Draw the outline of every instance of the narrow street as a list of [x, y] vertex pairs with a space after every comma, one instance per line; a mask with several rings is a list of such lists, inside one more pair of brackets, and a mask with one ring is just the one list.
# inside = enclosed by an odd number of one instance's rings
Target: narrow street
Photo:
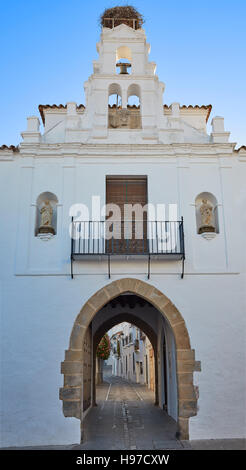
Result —
[[175, 438], [176, 428], [176, 422], [163, 411], [154, 404], [154, 393], [142, 385], [127, 382], [127, 381], [118, 377], [106, 376], [104, 383], [97, 387], [97, 406], [91, 409], [85, 419], [84, 443], [79, 447], [82, 449], [115, 450], [154, 449], [183, 449], [182, 443]]

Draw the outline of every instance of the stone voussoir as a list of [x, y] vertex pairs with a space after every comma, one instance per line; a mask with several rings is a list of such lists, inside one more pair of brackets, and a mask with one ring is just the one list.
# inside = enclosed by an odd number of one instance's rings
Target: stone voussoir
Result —
[[151, 302], [155, 307], [161, 311], [163, 311], [170, 302], [170, 301], [162, 292], [155, 288], [154, 288], [152, 292], [150, 293], [149, 298], [149, 302]]
[[106, 288], [106, 286], [97, 291], [92, 297], [91, 296], [88, 302], [90, 306], [91, 306], [97, 311], [99, 310], [106, 304], [110, 301], [110, 297]]
[[187, 361], [189, 360], [179, 360], [178, 358], [177, 363], [177, 370], [178, 374], [183, 372], [184, 373], [186, 372], [190, 373], [194, 372], [196, 363], [197, 362], [193, 360]]
[[189, 384], [183, 384], [179, 386], [179, 390], [178, 391], [179, 395], [179, 399], [181, 400], [186, 399], [192, 400], [196, 400], [195, 392], [194, 387], [193, 385]]
[[194, 398], [194, 400], [183, 399], [179, 399], [178, 401], [179, 405], [179, 416], [184, 418], [188, 418], [192, 416], [196, 416], [197, 414], [197, 402]]
[[61, 363], [61, 372], [62, 374], [66, 374], [73, 375], [78, 374], [82, 375], [83, 371], [83, 363], [78, 361], [79, 362], [71, 361], [65, 361]]
[[177, 358], [179, 360], [195, 360], [195, 353], [194, 349], [190, 349], [182, 350], [178, 349], [176, 352]]
[[81, 409], [80, 402], [78, 401], [65, 401], [64, 399], [63, 404], [63, 413], [65, 417], [74, 417], [80, 419], [81, 415]]
[[70, 349], [65, 351], [65, 361], [73, 361], [78, 362], [82, 361], [83, 352], [82, 348], [81, 350], [76, 350]]
[[82, 383], [82, 375], [79, 374], [75, 375], [66, 375], [68, 374], [64, 375], [64, 387], [81, 387]]
[[142, 282], [137, 279], [133, 278], [123, 278], [116, 282], [120, 291], [120, 293], [129, 292], [135, 293], [137, 292], [137, 288], [141, 283]]
[[81, 347], [83, 343], [83, 338], [85, 331], [85, 326], [82, 326], [76, 321], [73, 327], [73, 328], [70, 339], [70, 345], [69, 345], [71, 349], [81, 351]]
[[121, 291], [119, 286], [118, 281], [115, 281], [105, 286], [105, 290], [107, 291], [107, 296], [108, 294], [109, 299], [112, 299], [120, 295]]
[[81, 395], [81, 387], [64, 387], [59, 389], [59, 396], [60, 400], [69, 401], [79, 401], [80, 403]]
[[186, 327], [184, 320], [179, 323], [174, 325], [173, 327], [173, 331], [176, 343], [179, 347], [179, 349], [190, 349], [190, 341]]
[[177, 378], [179, 386], [183, 385], [182, 384], [186, 385], [191, 384], [189, 385], [193, 385], [193, 372], [179, 372], [178, 370], [177, 377]]
[[170, 301], [169, 301], [165, 307], [165, 315], [167, 318], [171, 326], [173, 327], [178, 324], [184, 322], [183, 318], [181, 317], [180, 313], [174, 304]]
[[139, 283], [138, 283], [135, 290], [136, 294], [137, 294], [142, 297], [146, 299], [147, 300], [149, 300], [150, 297], [153, 293], [155, 289], [156, 288], [146, 283], [141, 282]]
[[80, 325], [84, 325], [87, 326], [90, 322], [93, 317], [97, 312], [97, 310], [95, 306], [91, 305], [90, 301], [91, 300], [87, 301], [80, 311], [76, 319], [76, 320]]

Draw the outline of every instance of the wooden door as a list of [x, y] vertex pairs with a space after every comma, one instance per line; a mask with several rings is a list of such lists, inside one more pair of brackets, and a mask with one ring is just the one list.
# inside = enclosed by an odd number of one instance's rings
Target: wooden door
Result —
[[107, 177], [106, 184], [106, 204], [115, 204], [118, 206], [121, 220], [112, 222], [108, 222], [111, 224], [111, 232], [113, 228], [114, 238], [106, 243], [107, 252], [118, 253], [126, 253], [135, 254], [145, 253], [147, 250], [147, 212], [142, 213], [141, 209], [139, 214], [131, 213], [131, 209], [127, 214], [127, 209], [126, 205], [130, 205], [135, 206], [136, 204], [143, 208], [147, 203], [147, 177], [125, 177]]

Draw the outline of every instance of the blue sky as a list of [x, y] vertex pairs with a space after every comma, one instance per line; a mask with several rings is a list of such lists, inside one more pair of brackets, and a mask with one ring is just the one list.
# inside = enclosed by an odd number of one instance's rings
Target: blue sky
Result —
[[[239, 146], [246, 143], [246, 30], [245, 26], [246, 8], [246, 0], [169, 1], [165, 0], [136, 0], [127, 2], [102, 0], [85, 1], [81, 0], [34, 0], [13, 1], [1, 0], [1, 59], [0, 144], [16, 145], [21, 141], [20, 132], [26, 129], [26, 117], [30, 115], [38, 115], [38, 104], [64, 104], [68, 101], [84, 102], [83, 84], [92, 72], [92, 60], [97, 59], [96, 44], [100, 37], [99, 16], [106, 7], [129, 3], [136, 7], [144, 16], [146, 21], [144, 27], [151, 46], [150, 60], [157, 62], [157, 75], [166, 85], [163, 101], [167, 104], [177, 101], [182, 105], [209, 104], [213, 106], [211, 117], [217, 115], [224, 116], [226, 130], [231, 132], [230, 140]], [[209, 118], [208, 131], [210, 132], [210, 122]]]

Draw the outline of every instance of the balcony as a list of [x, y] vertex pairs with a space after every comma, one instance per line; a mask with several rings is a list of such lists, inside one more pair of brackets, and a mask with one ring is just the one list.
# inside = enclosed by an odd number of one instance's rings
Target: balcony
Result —
[[130, 257], [138, 259], [147, 257], [148, 261], [148, 280], [150, 277], [150, 264], [151, 258], [167, 260], [182, 260], [182, 271], [181, 276], [183, 279], [184, 271], [184, 263], [185, 255], [184, 242], [183, 219], [179, 221], [113, 221], [109, 220], [99, 221], [74, 221], [72, 217], [71, 230], [71, 276], [73, 279], [73, 261], [86, 260], [93, 258], [101, 259], [105, 256], [108, 260], [108, 273], [110, 279], [110, 261], [112, 257], [123, 259]]

